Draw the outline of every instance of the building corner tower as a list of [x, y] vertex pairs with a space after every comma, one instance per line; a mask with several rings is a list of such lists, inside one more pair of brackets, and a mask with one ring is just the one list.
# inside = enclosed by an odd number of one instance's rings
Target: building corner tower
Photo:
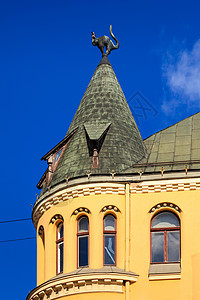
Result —
[[[110, 51], [119, 48], [118, 40], [112, 35], [117, 44], [111, 47], [106, 36], [98, 38], [92, 32], [92, 44], [98, 46], [102, 53], [102, 58], [91, 79], [65, 137], [42, 158], [49, 166], [37, 185], [41, 192], [33, 208], [32, 218], [37, 234], [37, 286], [27, 295], [27, 300], [72, 300], [99, 299], [120, 300], [158, 300], [163, 299], [178, 300], [198, 300], [199, 296], [200, 241], [193, 243], [200, 231], [200, 224], [198, 214], [200, 207], [199, 201], [200, 193], [200, 144], [198, 138], [200, 134], [200, 113], [196, 114], [143, 140], [138, 129], [112, 67], [107, 57]], [[102, 48], [102, 42], [107, 51], [104, 55]]]

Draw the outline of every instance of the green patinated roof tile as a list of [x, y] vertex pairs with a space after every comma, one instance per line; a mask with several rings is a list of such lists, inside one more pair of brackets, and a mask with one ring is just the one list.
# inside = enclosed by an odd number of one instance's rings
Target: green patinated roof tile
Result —
[[[135, 122], [122, 90], [114, 72], [107, 58], [103, 58], [104, 63], [99, 65], [91, 79], [69, 128], [66, 136], [70, 135], [76, 128], [76, 132], [72, 135], [52, 177], [51, 186], [53, 186], [64, 180], [67, 174], [70, 178], [78, 176], [86, 175], [89, 169], [94, 174], [108, 174], [112, 169], [119, 173], [124, 172], [133, 165], [141, 161], [146, 155], [146, 147]], [[89, 151], [86, 131], [90, 140], [94, 141], [98, 144], [101, 137], [105, 132], [105, 137], [99, 153], [99, 167], [96, 169], [91, 169], [92, 165], [92, 157]]]
[[177, 124], [173, 124], [175, 125], [168, 127], [163, 130], [162, 129], [159, 133], [161, 134], [166, 133], [164, 134], [169, 134], [176, 133], [177, 129]]
[[158, 152], [159, 148], [159, 143], [157, 143], [155, 142], [152, 147], [151, 153], [152, 152]]
[[193, 120], [193, 129], [195, 130], [196, 129], [200, 129], [200, 118], [197, 118]]
[[[147, 168], [146, 166], [145, 172], [151, 173], [155, 172], [155, 167], [148, 166]], [[160, 169], [159, 170], [160, 172]], [[143, 172], [144, 172], [144, 171], [143, 170]]]
[[184, 171], [185, 167], [185, 164], [179, 164], [177, 165], [173, 165], [172, 170], [175, 171], [180, 171], [178, 170]]
[[179, 146], [186, 145], [190, 145], [191, 143], [191, 136], [190, 135], [188, 136], [177, 136], [176, 139], [176, 145]]
[[172, 162], [173, 160], [174, 153], [172, 152], [168, 153], [159, 153], [158, 156], [157, 162]]
[[165, 143], [160, 143], [159, 147], [159, 151], [160, 155], [162, 153], [169, 153], [174, 152], [174, 145], [175, 147], [174, 143], [166, 143], [166, 140]]
[[200, 149], [200, 139], [195, 139], [193, 140], [192, 141], [192, 149], [196, 149], [196, 148]]
[[186, 154], [190, 154], [191, 150], [191, 144], [187, 145], [176, 145], [175, 150], [175, 155], [178, 156], [176, 155]]
[[160, 141], [161, 145], [163, 143], [174, 143], [175, 141], [175, 137], [176, 139], [175, 131], [174, 133], [162, 134], [161, 133]]
[[157, 158], [157, 153], [153, 152], [155, 153], [150, 153], [148, 161], [148, 163], [155, 163]]
[[174, 157], [174, 161], [186, 161], [190, 160], [190, 153], [186, 154], [182, 154], [176, 155]]
[[[149, 145], [149, 139], [151, 142], [154, 136], [155, 139], [152, 148], [147, 147], [149, 153], [145, 164], [151, 163], [158, 164], [162, 165], [162, 163], [171, 162], [170, 166], [165, 165], [164, 168], [166, 171], [175, 170], [183, 170], [186, 162], [188, 165], [188, 161], [196, 160], [200, 160], [200, 112], [177, 123], [172, 126], [161, 131], [151, 136], [144, 141]], [[191, 163], [190, 169], [194, 169], [198, 168], [198, 163]], [[156, 167], [154, 171], [159, 171], [160, 166]], [[180, 161], [183, 161], [183, 164], [180, 164]], [[147, 166], [146, 171], [150, 168]]]
[[[192, 131], [192, 139], [199, 139], [200, 137], [199, 133], [200, 135], [200, 126], [198, 130], [197, 129]], [[200, 124], [200, 121], [199, 122]]]
[[198, 149], [192, 149], [191, 154], [191, 159], [194, 160], [200, 160], [200, 148]]
[[188, 124], [184, 126], [177, 126], [177, 131], [176, 135], [178, 136], [187, 135], [191, 135], [191, 125], [188, 121]]

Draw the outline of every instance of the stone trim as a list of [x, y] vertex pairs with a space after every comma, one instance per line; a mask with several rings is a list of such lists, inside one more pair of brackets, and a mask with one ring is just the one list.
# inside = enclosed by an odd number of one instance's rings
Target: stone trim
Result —
[[[34, 208], [32, 217], [35, 228], [40, 218], [46, 210], [59, 203], [65, 201], [78, 197], [92, 195], [110, 194], [121, 195], [125, 195], [125, 185], [122, 183], [112, 183], [91, 183], [78, 185], [71, 187], [65, 187], [65, 189], [50, 195], [41, 200]], [[130, 190], [131, 194], [163, 192], [187, 191], [200, 190], [200, 178], [183, 178], [181, 179], [168, 179], [145, 181], [130, 184]]]
[[56, 221], [57, 220], [64, 221], [62, 215], [58, 214], [55, 215], [51, 218], [50, 223], [54, 224]]
[[116, 212], [120, 212], [120, 211], [116, 206], [110, 205], [106, 205], [108, 206], [104, 206], [101, 211], [101, 212], [112, 211]]
[[160, 280], [158, 281], [163, 280], [174, 280], [181, 279], [181, 274], [164, 274], [162, 275], [149, 275], [149, 280], [151, 281], [156, 280]]
[[130, 187], [130, 190], [132, 194], [145, 193], [164, 192], [186, 191], [199, 190], [200, 190], [200, 180], [194, 179], [181, 179], [179, 180], [171, 180], [153, 181], [137, 183], [132, 183]]
[[181, 211], [181, 209], [176, 205], [172, 203], [166, 202], [162, 202], [164, 203], [159, 203], [154, 206], [150, 209], [149, 213], [153, 213], [157, 210], [160, 210], [162, 208], [168, 208], [173, 209], [177, 212], [180, 213]]
[[125, 193], [125, 188], [124, 184], [120, 184], [104, 183], [98, 183], [96, 184], [92, 184], [82, 185], [71, 187], [66, 187], [64, 191], [58, 192], [54, 195], [51, 195], [39, 203], [33, 212], [32, 218], [33, 220], [34, 226], [36, 227], [38, 222], [40, 218], [46, 210], [47, 210], [53, 206], [64, 201], [67, 201], [74, 198], [83, 196], [94, 195], [109, 194], [120, 195], [124, 195]]
[[91, 213], [90, 210], [84, 207], [81, 207], [75, 210], [74, 211], [72, 214], [73, 215], [78, 215], [79, 213], [83, 213], [90, 214]]
[[93, 274], [84, 274], [73, 276], [67, 276], [54, 278], [53, 280], [50, 280], [37, 287], [29, 293], [26, 300], [43, 300], [50, 299], [48, 300], [64, 297], [68, 295], [74, 295], [84, 293], [106, 292], [123, 293], [123, 287], [126, 281], [132, 283], [137, 281], [137, 275], [132, 275], [120, 273], [112, 274], [114, 273], [106, 273], [100, 272]]
[[152, 275], [152, 276], [155, 275], [155, 276], [162, 275], [176, 274], [180, 274], [181, 272], [181, 266], [180, 262], [176, 263], [151, 263], [149, 269], [149, 276]]
[[44, 231], [44, 228], [41, 224], [38, 231], [39, 236], [43, 236], [42, 235]]

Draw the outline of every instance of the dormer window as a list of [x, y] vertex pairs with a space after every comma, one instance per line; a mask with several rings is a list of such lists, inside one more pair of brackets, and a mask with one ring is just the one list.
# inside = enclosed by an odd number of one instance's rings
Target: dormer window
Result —
[[64, 152], [64, 150], [67, 146], [70, 141], [71, 138], [76, 131], [76, 129], [75, 128], [72, 132], [61, 141], [53, 148], [46, 154], [40, 159], [43, 160], [47, 161], [48, 165], [48, 167], [47, 169], [38, 183], [37, 186], [38, 189], [42, 189], [45, 183], [48, 186], [50, 183], [52, 179], [53, 174], [56, 169], [56, 168], [61, 157]]
[[54, 156], [54, 167], [56, 165], [60, 158], [63, 150], [63, 148], [59, 150]]

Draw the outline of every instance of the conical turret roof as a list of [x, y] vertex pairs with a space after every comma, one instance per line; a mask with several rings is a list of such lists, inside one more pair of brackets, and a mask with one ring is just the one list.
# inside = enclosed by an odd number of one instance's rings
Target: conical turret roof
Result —
[[[95, 71], [85, 92], [67, 133], [66, 137], [71, 135], [63, 154], [52, 177], [51, 186], [59, 183], [64, 180], [67, 174], [71, 178], [86, 175], [89, 169], [92, 174], [108, 174], [113, 170], [117, 173], [123, 173], [126, 169], [135, 164], [145, 157], [146, 149], [143, 141], [116, 76], [108, 58], [104, 56]], [[97, 149], [98, 162], [95, 168], [93, 164], [94, 156], [94, 149]]]

